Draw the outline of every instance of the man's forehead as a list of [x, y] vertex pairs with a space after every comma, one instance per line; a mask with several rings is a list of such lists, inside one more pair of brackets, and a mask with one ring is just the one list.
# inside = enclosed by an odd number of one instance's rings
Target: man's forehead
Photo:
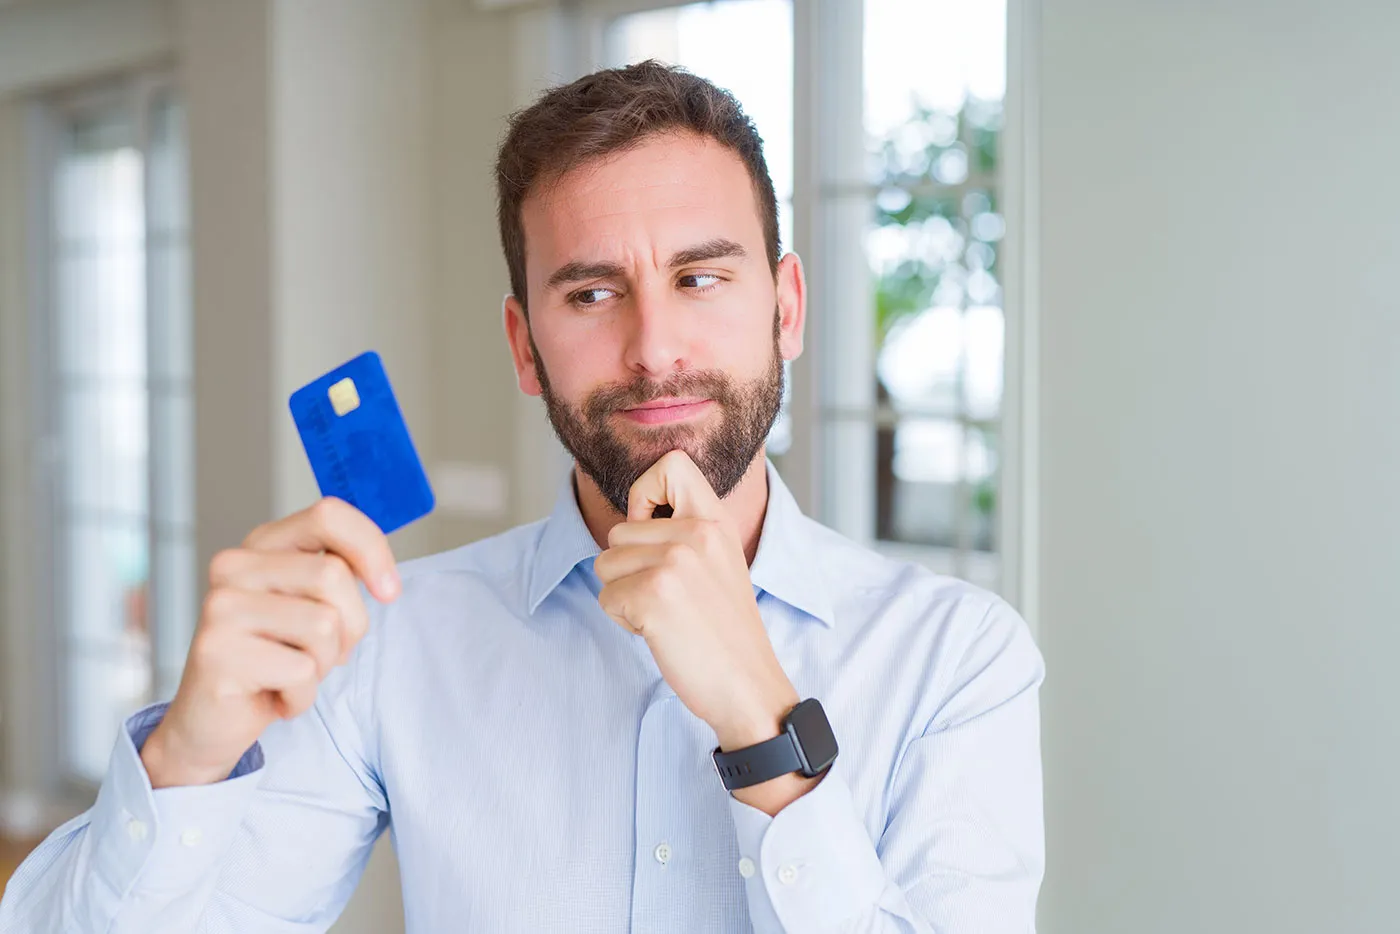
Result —
[[744, 207], [750, 202], [738, 194], [750, 194], [746, 167], [735, 153], [711, 141], [668, 137], [585, 163], [537, 187], [524, 201], [523, 211], [551, 220], [559, 216], [567, 218], [582, 212], [589, 215], [614, 213], [624, 208], [636, 211], [702, 206], [719, 209], [735, 202]]
[[[621, 258], [621, 252], [641, 247], [667, 255], [719, 237], [744, 242], [763, 237], [755, 196], [746, 168], [736, 154], [711, 141], [683, 139], [659, 141], [579, 167], [532, 192], [522, 205], [522, 216], [531, 274], [548, 274], [548, 270], [535, 269], [532, 259], [544, 264], [584, 259]], [[757, 242], [751, 242], [752, 252], [763, 253]]]
[[657, 133], [628, 147], [580, 162], [536, 190], [545, 198], [604, 188], [634, 187], [637, 180], [694, 182], [697, 173], [709, 173], [731, 179], [735, 173], [747, 175], [746, 167], [736, 152], [712, 138], [691, 133]]

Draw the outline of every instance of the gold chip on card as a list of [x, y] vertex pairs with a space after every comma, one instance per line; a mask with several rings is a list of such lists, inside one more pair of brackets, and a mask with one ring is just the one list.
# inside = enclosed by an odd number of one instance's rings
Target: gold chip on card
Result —
[[342, 416], [358, 408], [360, 404], [360, 398], [352, 378], [347, 377], [329, 386], [328, 395], [333, 408], [337, 416]]

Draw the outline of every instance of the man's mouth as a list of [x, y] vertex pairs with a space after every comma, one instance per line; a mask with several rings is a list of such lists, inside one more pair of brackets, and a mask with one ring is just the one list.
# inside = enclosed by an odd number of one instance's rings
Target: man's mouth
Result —
[[681, 421], [703, 414], [714, 401], [709, 399], [690, 397], [669, 397], [652, 400], [632, 407], [619, 410], [619, 414], [636, 423], [648, 425], [665, 424]]

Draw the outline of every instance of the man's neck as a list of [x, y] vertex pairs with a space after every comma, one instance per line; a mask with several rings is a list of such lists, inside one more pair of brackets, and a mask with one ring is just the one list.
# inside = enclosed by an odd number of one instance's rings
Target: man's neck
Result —
[[[756, 553], [768, 502], [765, 452], [761, 449], [735, 489], [721, 503], [726, 520], [737, 533], [744, 546], [746, 560], [751, 564]], [[608, 535], [612, 528], [625, 520], [612, 507], [594, 481], [575, 464], [574, 474], [578, 503], [584, 522], [600, 548], [608, 548]]]

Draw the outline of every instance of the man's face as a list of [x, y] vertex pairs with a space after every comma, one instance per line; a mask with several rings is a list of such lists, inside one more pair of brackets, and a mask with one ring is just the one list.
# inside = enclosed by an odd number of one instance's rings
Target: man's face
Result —
[[687, 451], [721, 498], [732, 491], [761, 450], [782, 398], [782, 362], [800, 354], [804, 295], [799, 261], [791, 254], [781, 262], [776, 282], [768, 264], [759, 211], [749, 176], [740, 158], [715, 142], [688, 135], [664, 135], [627, 152], [574, 171], [527, 199], [523, 208], [529, 319], [513, 296], [506, 301], [506, 325], [522, 390], [544, 397], [551, 422], [564, 445], [618, 511], [625, 515], [629, 488], [659, 457], [676, 448]]

